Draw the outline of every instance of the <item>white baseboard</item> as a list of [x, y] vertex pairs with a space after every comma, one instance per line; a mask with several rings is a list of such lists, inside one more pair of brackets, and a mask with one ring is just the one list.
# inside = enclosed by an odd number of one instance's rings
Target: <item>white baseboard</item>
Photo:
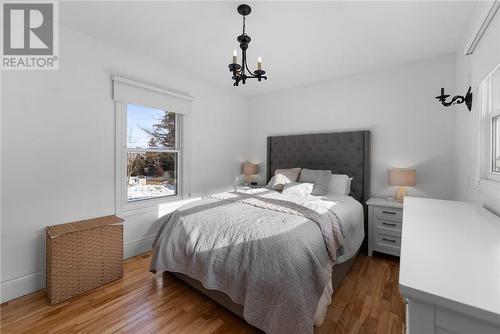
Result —
[[1, 283], [0, 292], [0, 299], [2, 303], [10, 300], [27, 294], [41, 289], [45, 287], [45, 269], [37, 272], [28, 274], [5, 281]]
[[153, 236], [150, 236], [135, 240], [124, 244], [124, 259], [126, 259], [146, 252], [151, 250], [152, 248], [152, 244], [156, 235], [151, 235]]
[[[0, 289], [0, 302], [2, 303], [39, 290], [45, 288], [45, 270], [40, 271], [24, 275], [1, 282]], [[124, 244], [124, 259], [126, 259], [146, 252], [152, 249], [152, 244], [156, 235], [154, 235], [127, 242], [129, 243]]]

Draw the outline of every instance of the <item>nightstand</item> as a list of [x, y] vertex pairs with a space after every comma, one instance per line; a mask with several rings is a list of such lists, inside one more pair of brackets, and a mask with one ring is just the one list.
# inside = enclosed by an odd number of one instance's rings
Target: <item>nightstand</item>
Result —
[[401, 255], [400, 254], [402, 225], [403, 207], [403, 203], [388, 200], [381, 198], [370, 198], [366, 203], [368, 206], [368, 220], [369, 224], [368, 229], [369, 238], [368, 243], [368, 254], [371, 258], [373, 251], [376, 251], [397, 256]]

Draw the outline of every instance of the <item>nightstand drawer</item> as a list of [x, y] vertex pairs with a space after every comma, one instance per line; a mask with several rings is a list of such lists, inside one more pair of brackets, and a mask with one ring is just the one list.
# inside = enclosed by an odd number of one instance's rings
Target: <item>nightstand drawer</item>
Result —
[[402, 223], [394, 220], [390, 220], [381, 218], [375, 218], [374, 225], [377, 233], [379, 233], [393, 235], [400, 237], [401, 235], [402, 227]]
[[401, 245], [401, 238], [396, 236], [389, 235], [380, 233], [376, 233], [376, 242], [377, 246], [393, 249], [399, 249]]
[[396, 220], [397, 221], [402, 221], [402, 210], [398, 208], [382, 207], [374, 207], [373, 209], [376, 217], [384, 219]]

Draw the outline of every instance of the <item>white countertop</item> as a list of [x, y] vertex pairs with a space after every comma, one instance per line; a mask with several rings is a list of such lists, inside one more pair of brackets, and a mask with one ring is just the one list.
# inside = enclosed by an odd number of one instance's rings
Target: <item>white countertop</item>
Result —
[[400, 291], [404, 296], [430, 302], [456, 311], [471, 315], [500, 325], [500, 218], [487, 210], [471, 203], [406, 197], [404, 201], [402, 239], [399, 281]]

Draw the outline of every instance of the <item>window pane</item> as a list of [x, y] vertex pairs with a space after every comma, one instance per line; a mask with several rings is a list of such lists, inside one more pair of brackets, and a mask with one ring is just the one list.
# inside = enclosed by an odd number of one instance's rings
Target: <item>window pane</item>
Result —
[[169, 152], [128, 152], [127, 166], [128, 186], [128, 201], [134, 201], [169, 196], [173, 196], [177, 194], [177, 166], [178, 154]]
[[491, 84], [492, 84], [491, 90], [492, 94], [491, 99], [491, 107], [493, 111], [500, 109], [500, 94], [498, 93], [500, 90], [500, 67], [499, 67], [493, 72], [492, 76], [492, 80]]
[[500, 114], [492, 119], [493, 120], [492, 125], [492, 133], [493, 137], [492, 140], [492, 171], [495, 172], [500, 172]]
[[129, 104], [127, 106], [127, 148], [153, 148], [164, 147], [175, 148], [175, 113]]

